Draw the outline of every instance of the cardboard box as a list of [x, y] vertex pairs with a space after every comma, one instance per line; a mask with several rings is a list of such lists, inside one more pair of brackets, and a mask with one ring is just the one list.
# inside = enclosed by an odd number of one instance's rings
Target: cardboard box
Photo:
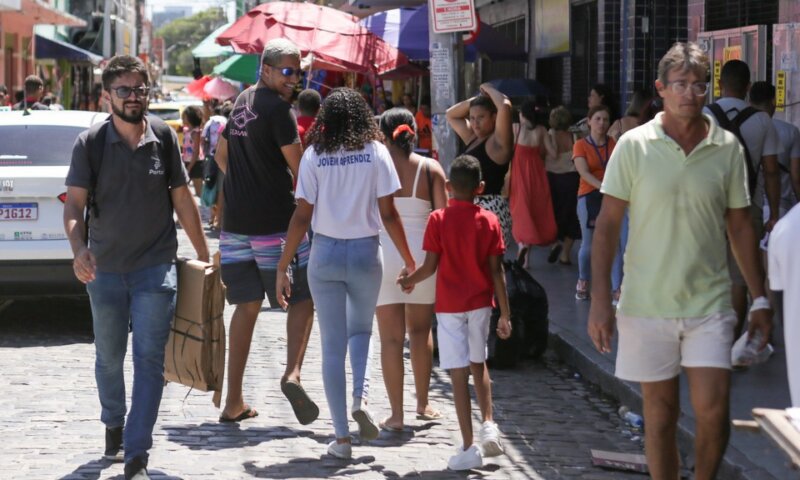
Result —
[[224, 379], [226, 342], [223, 316], [224, 304], [224, 288], [221, 281], [217, 255], [215, 265], [193, 260], [181, 260], [177, 261], [178, 289], [175, 315], [166, 348], [165, 363], [165, 379], [204, 391], [214, 391], [213, 401], [215, 406], [219, 407]]

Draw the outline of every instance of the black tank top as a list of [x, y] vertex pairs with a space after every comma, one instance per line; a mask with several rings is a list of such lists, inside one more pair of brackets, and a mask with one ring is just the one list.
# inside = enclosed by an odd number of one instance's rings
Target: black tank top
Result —
[[494, 162], [489, 156], [484, 145], [488, 139], [482, 141], [475, 147], [470, 149], [474, 142], [470, 143], [462, 153], [473, 156], [478, 159], [481, 168], [483, 181], [485, 182], [485, 187], [483, 195], [500, 195], [509, 164], [501, 165]]

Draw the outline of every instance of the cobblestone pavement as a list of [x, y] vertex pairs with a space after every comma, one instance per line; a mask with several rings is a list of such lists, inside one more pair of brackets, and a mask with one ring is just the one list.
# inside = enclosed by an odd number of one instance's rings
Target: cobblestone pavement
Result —
[[[166, 385], [150, 459], [152, 478], [161, 479], [327, 478], [369, 479], [380, 478], [592, 479], [643, 478], [637, 474], [604, 470], [591, 466], [590, 449], [641, 453], [641, 441], [625, 428], [615, 413], [617, 407], [552, 357], [510, 371], [492, 371], [496, 420], [500, 427], [507, 455], [486, 460], [484, 467], [464, 475], [446, 471], [446, 462], [460, 439], [447, 374], [435, 367], [431, 385], [431, 403], [445, 414], [440, 422], [414, 421], [412, 379], [407, 361], [406, 390], [406, 430], [401, 434], [382, 434], [376, 441], [354, 446], [354, 460], [345, 462], [325, 455], [326, 444], [332, 439], [332, 428], [321, 383], [319, 334], [315, 325], [303, 370], [304, 388], [321, 404], [321, 417], [308, 427], [298, 424], [279, 389], [279, 379], [285, 364], [284, 313], [265, 309], [259, 317], [245, 378], [245, 399], [261, 413], [257, 418], [233, 425], [216, 423], [219, 412], [211, 403], [211, 395], [174, 384]], [[5, 388], [0, 399], [0, 464], [4, 465], [0, 479], [76, 479], [122, 478], [122, 465], [101, 460], [104, 440], [93, 374], [94, 358], [88, 307], [83, 302], [61, 301], [16, 302], [0, 314], [0, 370]], [[376, 326], [370, 402], [376, 418], [389, 413], [381, 376]], [[181, 239], [181, 253], [192, 256], [187, 240]], [[130, 358], [126, 363], [126, 380], [131, 381]], [[233, 308], [224, 310], [229, 322]]]

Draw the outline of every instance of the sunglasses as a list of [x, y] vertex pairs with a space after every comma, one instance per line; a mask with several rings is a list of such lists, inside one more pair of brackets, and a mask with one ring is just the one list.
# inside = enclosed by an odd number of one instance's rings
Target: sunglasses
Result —
[[279, 71], [283, 76], [288, 77], [293, 75], [302, 76], [302, 69], [296, 69], [288, 67], [277, 67], [266, 63], [264, 64]]
[[125, 99], [129, 98], [132, 93], [135, 93], [137, 97], [145, 98], [149, 95], [150, 88], [146, 86], [133, 87], [123, 86], [114, 88], [110, 88], [110, 90], [115, 92], [117, 97], [121, 99]]

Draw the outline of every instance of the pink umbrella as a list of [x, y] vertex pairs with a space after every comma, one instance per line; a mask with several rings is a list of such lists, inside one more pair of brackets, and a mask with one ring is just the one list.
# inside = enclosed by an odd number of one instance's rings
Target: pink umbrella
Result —
[[237, 20], [232, 26], [216, 38], [220, 45], [231, 45], [236, 53], [260, 54], [268, 41], [277, 38], [286, 38], [297, 44], [304, 56], [308, 55], [312, 58], [314, 67], [330, 70], [383, 73], [409, 63], [406, 56], [358, 23], [358, 18], [338, 10], [310, 3], [299, 3], [279, 1], [259, 5]]
[[215, 77], [204, 85], [203, 92], [207, 98], [208, 97], [222, 100], [226, 100], [235, 96], [239, 93], [239, 89], [234, 85], [226, 81], [219, 77]]

